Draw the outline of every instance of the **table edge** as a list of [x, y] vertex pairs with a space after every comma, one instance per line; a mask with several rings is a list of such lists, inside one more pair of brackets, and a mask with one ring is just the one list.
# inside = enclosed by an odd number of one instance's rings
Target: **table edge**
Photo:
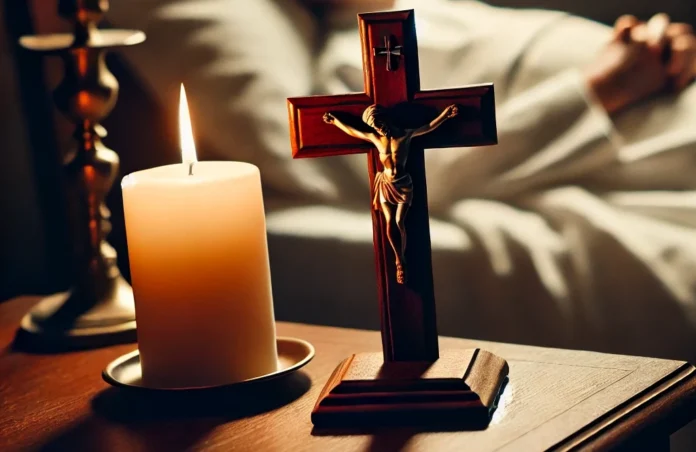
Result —
[[660, 380], [603, 415], [582, 429], [553, 446], [552, 450], [574, 450], [578, 449], [601, 450], [612, 450], [628, 440], [633, 439], [635, 430], [630, 426], [640, 424], [643, 435], [662, 435], [667, 437], [692, 420], [694, 407], [696, 407], [696, 366], [683, 361], [683, 364]]

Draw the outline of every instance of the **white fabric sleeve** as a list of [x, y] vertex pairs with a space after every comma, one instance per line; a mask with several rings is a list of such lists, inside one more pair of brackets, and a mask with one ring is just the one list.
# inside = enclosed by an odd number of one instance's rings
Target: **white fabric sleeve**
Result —
[[524, 194], [549, 184], [564, 183], [611, 162], [616, 158], [621, 143], [608, 115], [588, 91], [579, 70], [569, 70], [545, 81], [508, 100], [497, 108], [498, 146], [457, 149], [427, 150], [426, 157], [429, 181], [437, 181], [428, 185], [430, 204], [443, 209], [462, 198], [478, 198], [501, 199]]

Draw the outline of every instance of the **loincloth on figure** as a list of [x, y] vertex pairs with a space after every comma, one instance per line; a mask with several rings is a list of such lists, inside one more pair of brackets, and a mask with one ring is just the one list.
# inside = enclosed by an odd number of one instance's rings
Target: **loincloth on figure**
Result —
[[411, 205], [413, 197], [413, 184], [411, 176], [407, 173], [396, 179], [391, 179], [388, 175], [383, 172], [379, 172], [375, 175], [373, 187], [373, 210], [380, 210], [380, 204], [385, 202], [393, 205], [404, 204]]

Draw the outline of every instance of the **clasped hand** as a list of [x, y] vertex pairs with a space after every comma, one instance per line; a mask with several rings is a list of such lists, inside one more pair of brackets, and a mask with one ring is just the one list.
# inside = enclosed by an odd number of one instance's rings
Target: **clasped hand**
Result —
[[599, 54], [597, 59], [586, 69], [585, 75], [588, 86], [609, 113], [614, 113], [655, 94], [668, 91], [678, 92], [684, 89], [693, 81], [696, 74], [696, 38], [690, 25], [683, 23], [671, 23], [667, 14], [658, 14], [647, 22], [643, 22], [630, 15], [622, 16], [615, 23], [612, 39]]

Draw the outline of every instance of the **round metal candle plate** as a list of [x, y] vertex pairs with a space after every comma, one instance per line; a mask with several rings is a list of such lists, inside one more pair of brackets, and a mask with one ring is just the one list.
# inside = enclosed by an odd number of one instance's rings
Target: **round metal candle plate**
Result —
[[311, 361], [315, 353], [314, 347], [309, 343], [300, 339], [285, 337], [277, 337], [278, 371], [247, 380], [222, 385], [197, 387], [173, 388], [146, 387], [142, 382], [139, 350], [134, 351], [121, 356], [107, 365], [102, 374], [103, 379], [108, 383], [114, 386], [147, 391], [167, 392], [196, 391], [235, 387], [273, 379], [289, 374], [299, 369]]

